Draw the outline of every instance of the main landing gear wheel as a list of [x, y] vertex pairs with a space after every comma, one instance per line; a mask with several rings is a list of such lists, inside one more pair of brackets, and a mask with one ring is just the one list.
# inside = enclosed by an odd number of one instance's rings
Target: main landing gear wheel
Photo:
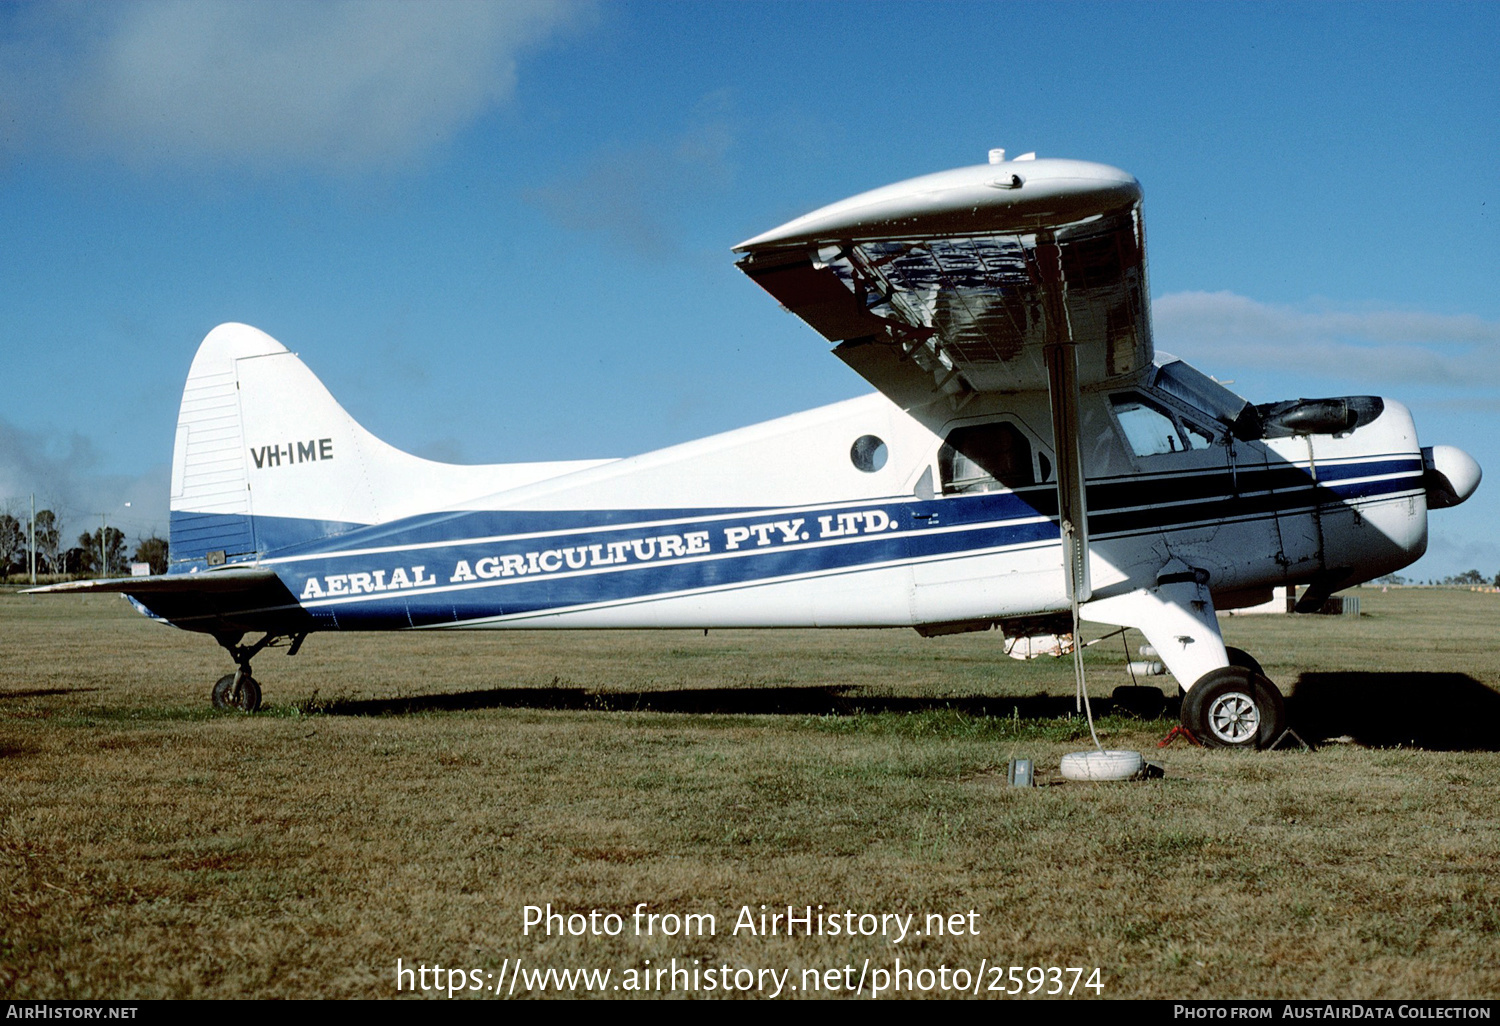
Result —
[[235, 680], [239, 674], [231, 673], [219, 678], [212, 690], [212, 706], [218, 710], [239, 710], [247, 713], [256, 711], [260, 708], [262, 697], [259, 685], [249, 674], [242, 675], [237, 690]]
[[1213, 747], [1252, 749], [1269, 747], [1286, 728], [1285, 706], [1279, 690], [1263, 676], [1241, 666], [1233, 665], [1207, 673], [1189, 689], [1183, 701], [1181, 716], [1183, 724], [1206, 746]]

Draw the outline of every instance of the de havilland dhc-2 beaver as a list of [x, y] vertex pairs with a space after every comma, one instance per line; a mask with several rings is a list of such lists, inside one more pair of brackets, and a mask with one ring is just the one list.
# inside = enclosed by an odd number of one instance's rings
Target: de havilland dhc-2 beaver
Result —
[[1273, 587], [1306, 585], [1301, 605], [1405, 567], [1425, 552], [1428, 510], [1463, 503], [1481, 479], [1477, 462], [1453, 446], [1422, 447], [1408, 408], [1389, 398], [1358, 396], [1253, 404], [1152, 344], [1140, 184], [1128, 173], [1101, 164], [991, 152], [990, 163], [917, 177], [827, 206], [737, 245], [739, 269], [830, 342], [834, 352], [878, 393], [628, 458], [463, 467], [422, 460], [383, 443], [354, 422], [297, 356], [254, 327], [225, 323], [207, 334], [192, 363], [181, 404], [172, 467], [168, 574], [63, 584], [38, 591], [123, 591], [144, 614], [216, 638], [238, 665], [212, 689], [216, 706], [255, 710], [261, 697], [250, 660], [270, 644], [297, 647], [314, 631], [579, 628], [912, 627], [927, 635], [999, 627], [1009, 637], [1075, 633], [1079, 619], [1140, 630], [1183, 690], [1182, 721], [1205, 744], [1264, 748], [1285, 729], [1283, 698], [1250, 655], [1224, 646], [1215, 612], [1266, 602]]

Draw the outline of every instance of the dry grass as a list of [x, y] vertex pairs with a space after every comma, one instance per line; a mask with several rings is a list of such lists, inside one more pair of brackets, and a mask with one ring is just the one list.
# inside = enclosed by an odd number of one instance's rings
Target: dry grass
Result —
[[[1500, 989], [1497, 804], [1500, 796], [1497, 594], [1365, 590], [1361, 619], [1256, 617], [1225, 621], [1228, 640], [1256, 654], [1292, 697], [1294, 725], [1359, 740], [1315, 751], [1244, 754], [1168, 748], [1165, 779], [1144, 783], [1006, 788], [1006, 760], [1025, 755], [1045, 770], [1088, 743], [1081, 720], [1069, 719], [1070, 667], [1004, 659], [997, 634], [922, 640], [910, 632], [771, 632], [315, 636], [294, 660], [268, 651], [255, 662], [270, 708], [255, 717], [211, 713], [206, 690], [228, 661], [211, 641], [149, 623], [113, 598], [0, 598], [0, 995], [13, 998], [391, 996], [396, 960], [497, 971], [506, 957], [540, 965], [638, 968], [644, 959], [785, 968], [879, 965], [1100, 965], [1108, 997], [1494, 997]], [[980, 936], [908, 939], [733, 937], [728, 931], [739, 906], [764, 904], [916, 913], [979, 911]], [[627, 912], [641, 900], [657, 911], [716, 913], [718, 936], [692, 939], [522, 937], [523, 905]], [[1107, 745], [1150, 751], [1172, 723], [1106, 716]], [[1089, 650], [1094, 694], [1125, 683], [1118, 640]]]

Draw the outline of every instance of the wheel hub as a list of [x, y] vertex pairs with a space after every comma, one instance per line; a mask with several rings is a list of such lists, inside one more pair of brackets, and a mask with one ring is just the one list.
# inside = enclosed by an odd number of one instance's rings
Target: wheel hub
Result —
[[1208, 713], [1208, 725], [1215, 736], [1229, 744], [1240, 745], [1254, 738], [1260, 727], [1260, 713], [1251, 697], [1242, 693], [1232, 692], [1219, 697], [1211, 703]]

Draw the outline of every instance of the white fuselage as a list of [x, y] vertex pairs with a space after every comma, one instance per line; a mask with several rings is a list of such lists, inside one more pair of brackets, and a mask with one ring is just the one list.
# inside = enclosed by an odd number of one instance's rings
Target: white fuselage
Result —
[[[473, 515], [476, 530], [427, 540], [420, 522], [382, 527], [378, 542], [357, 531], [284, 556], [270, 551], [259, 562], [279, 573], [307, 610], [337, 629], [389, 626], [395, 609], [414, 626], [483, 628], [706, 627], [890, 627], [1000, 620], [1068, 609], [1057, 536], [1045, 397], [989, 398], [931, 426], [908, 415], [878, 394], [631, 458], [611, 461], [454, 506], [447, 512]], [[1426, 507], [1416, 435], [1405, 407], [1389, 402], [1379, 418], [1344, 437], [1314, 436], [1245, 442], [1209, 425], [1202, 447], [1137, 456], [1118, 422], [1110, 392], [1089, 393], [1083, 403], [1095, 597], [1151, 586], [1163, 565], [1174, 559], [1203, 572], [1221, 608], [1257, 599], [1271, 587], [1336, 571], [1341, 580], [1365, 580], [1408, 564], [1426, 547]], [[942, 455], [944, 439], [958, 428], [999, 424], [1029, 445], [1031, 481], [1014, 489], [992, 479], [977, 491], [954, 491]], [[884, 462], [856, 466], [857, 442], [877, 438]], [[1129, 389], [1182, 415], [1170, 398]]]

